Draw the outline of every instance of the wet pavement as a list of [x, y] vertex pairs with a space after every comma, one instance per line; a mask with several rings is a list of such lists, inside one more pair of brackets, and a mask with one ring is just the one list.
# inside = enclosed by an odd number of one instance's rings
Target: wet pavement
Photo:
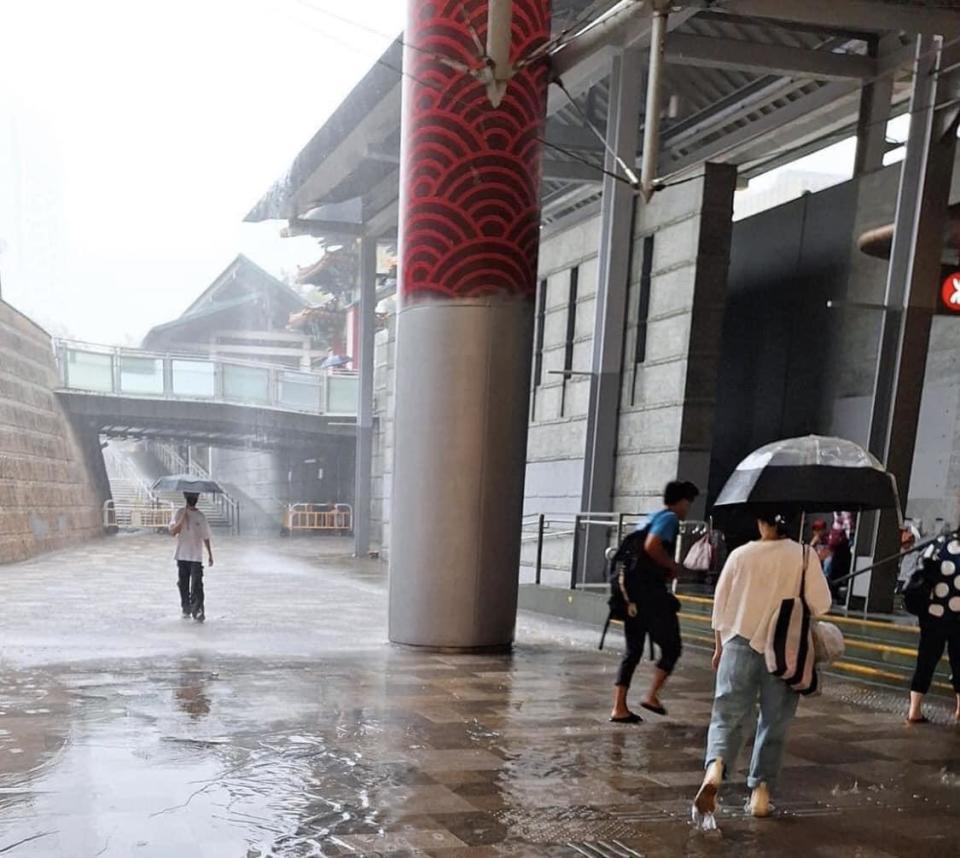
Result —
[[219, 539], [216, 567], [206, 575], [208, 622], [181, 620], [169, 539], [121, 536], [1, 569], [5, 605], [0, 642], [0, 856], [147, 856], [151, 858], [307, 856], [627, 856], [956, 856], [960, 845], [960, 727], [904, 727], [900, 699], [834, 683], [821, 698], [804, 701], [792, 733], [776, 819], [757, 821], [744, 816], [742, 773], [726, 789], [717, 833], [698, 832], [689, 823], [689, 802], [698, 781], [711, 696], [711, 676], [703, 654], [688, 651], [666, 697], [671, 714], [631, 728], [608, 725], [606, 709], [618, 652], [596, 652], [597, 631], [524, 614], [514, 655], [458, 657], [393, 648], [385, 643], [385, 589], [381, 567], [347, 559], [345, 542], [314, 539], [280, 540], [266, 544]]

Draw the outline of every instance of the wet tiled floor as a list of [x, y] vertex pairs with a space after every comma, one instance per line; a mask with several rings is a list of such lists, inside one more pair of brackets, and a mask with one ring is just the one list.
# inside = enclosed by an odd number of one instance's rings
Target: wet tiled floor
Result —
[[691, 796], [698, 782], [713, 681], [702, 653], [687, 652], [669, 691], [670, 718], [651, 717], [639, 727], [614, 727], [605, 720], [617, 653], [595, 651], [597, 631], [524, 614], [512, 656], [450, 656], [397, 649], [385, 644], [385, 596], [382, 570], [341, 557], [345, 543], [298, 539], [265, 544], [225, 540], [207, 577], [208, 623], [181, 621], [167, 539], [123, 536], [0, 570], [5, 598], [0, 655], [0, 854], [20, 856], [149, 856], [153, 858], [303, 856], [631, 856], [955, 856], [960, 848], [960, 727], [905, 727], [897, 699], [877, 693], [863, 706], [849, 702], [853, 688], [836, 686], [816, 700], [804, 701], [792, 733], [777, 818], [758, 822], [744, 816], [742, 774], [726, 790], [719, 832], [699, 833], [688, 822]]

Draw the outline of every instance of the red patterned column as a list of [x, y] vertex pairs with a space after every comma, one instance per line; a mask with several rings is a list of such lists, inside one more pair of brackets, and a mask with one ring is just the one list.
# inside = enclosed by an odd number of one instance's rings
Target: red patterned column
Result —
[[[454, 65], [481, 68], [477, 43], [487, 44], [487, 0], [409, 0], [402, 128], [400, 262], [401, 306], [398, 318], [394, 461], [390, 535], [390, 638], [409, 645], [462, 649], [502, 648], [511, 645], [516, 611], [533, 315], [539, 238], [541, 152], [548, 79], [545, 62], [534, 63], [515, 74], [499, 107], [492, 107], [484, 83]], [[510, 56], [514, 64], [550, 38], [550, 0], [513, 0]]]
[[[541, 144], [547, 91], [547, 66], [536, 62], [514, 76], [498, 109], [491, 106], [483, 82], [440, 61], [440, 56], [474, 68], [479, 65], [477, 39], [486, 44], [487, 0], [410, 0], [405, 53], [402, 184], [402, 295], [406, 299], [425, 297], [471, 297], [504, 293], [532, 295], [535, 288], [539, 237]], [[513, 0], [511, 61], [525, 57], [549, 38], [549, 0]]]

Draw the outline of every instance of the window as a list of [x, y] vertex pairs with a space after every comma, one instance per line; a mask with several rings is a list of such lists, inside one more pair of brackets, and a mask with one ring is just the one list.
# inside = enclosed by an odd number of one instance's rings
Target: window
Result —
[[633, 377], [631, 383], [631, 406], [636, 405], [636, 385], [638, 374], [638, 366], [644, 363], [646, 359], [647, 332], [652, 274], [652, 268], [654, 248], [654, 236], [650, 235], [643, 238], [642, 247], [642, 255], [638, 293], [636, 320], [636, 331], [634, 351], [634, 364]]
[[643, 238], [642, 256], [637, 311], [637, 325], [634, 360], [635, 364], [643, 364], [646, 358], [647, 328], [651, 287], [653, 254], [654, 250], [654, 236], [650, 235]]
[[536, 320], [533, 384], [535, 389], [542, 384], [543, 358], [546, 312], [547, 288], [548, 280], [542, 279], [539, 283], [539, 290]]
[[566, 386], [573, 368], [574, 344], [576, 333], [577, 309], [579, 270], [578, 265], [570, 269], [565, 347], [564, 352], [563, 379], [560, 415], [565, 416]]

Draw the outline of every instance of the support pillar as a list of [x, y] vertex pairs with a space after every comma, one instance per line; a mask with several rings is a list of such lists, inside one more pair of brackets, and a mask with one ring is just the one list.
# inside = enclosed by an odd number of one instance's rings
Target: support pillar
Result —
[[[587, 420], [581, 510], [595, 512], [613, 511], [615, 461], [622, 376], [625, 319], [630, 276], [633, 223], [636, 198], [632, 187], [608, 174], [618, 172], [616, 158], [608, 151], [603, 182], [599, 253], [599, 273], [593, 341], [593, 359]], [[638, 111], [641, 94], [640, 84], [643, 73], [643, 52], [632, 47], [614, 57], [611, 68], [607, 144], [624, 162], [631, 164], [635, 161], [638, 143]], [[608, 545], [609, 533], [606, 527], [586, 526], [579, 563], [581, 581], [600, 581], [605, 567], [604, 552]]]
[[374, 350], [375, 344], [377, 241], [375, 237], [366, 236], [360, 240], [360, 291], [358, 348], [359, 372], [359, 396], [356, 429], [354, 512], [353, 519], [354, 543], [354, 557], [365, 557], [369, 554], [370, 536], [373, 427]]
[[[957, 50], [943, 51], [941, 37], [923, 37], [918, 41], [911, 106], [911, 123], [900, 183], [871, 418], [869, 446], [896, 478], [903, 506], [908, 498], [932, 319], [936, 305], [960, 108], [957, 103], [958, 76], [955, 72], [939, 73], [957, 61]], [[898, 569], [894, 562], [872, 571], [867, 610], [874, 612], [891, 612]], [[873, 543], [875, 561], [899, 552], [898, 518], [895, 511], [884, 511], [879, 517]]]
[[[855, 156], [854, 175], [859, 176], [879, 170], [883, 167], [883, 160], [886, 153], [886, 131], [891, 112], [894, 82], [894, 74], [887, 74], [865, 83], [862, 88], [857, 130], [857, 146]], [[880, 61], [894, 51], [899, 51], [900, 44], [898, 35], [893, 35], [871, 41], [869, 48], [869, 54], [872, 59]]]
[[[388, 636], [398, 644], [464, 650], [510, 647], [516, 615], [534, 301], [539, 239], [539, 191], [547, 83], [547, 65], [535, 62], [511, 77], [500, 106], [492, 106], [483, 83], [437, 57], [478, 68], [477, 43], [486, 44], [488, 2], [480, 0], [443, 4], [408, 0], [401, 147], [400, 306], [397, 320], [395, 448]], [[513, 0], [510, 61], [523, 57], [550, 36], [549, 0]]]

